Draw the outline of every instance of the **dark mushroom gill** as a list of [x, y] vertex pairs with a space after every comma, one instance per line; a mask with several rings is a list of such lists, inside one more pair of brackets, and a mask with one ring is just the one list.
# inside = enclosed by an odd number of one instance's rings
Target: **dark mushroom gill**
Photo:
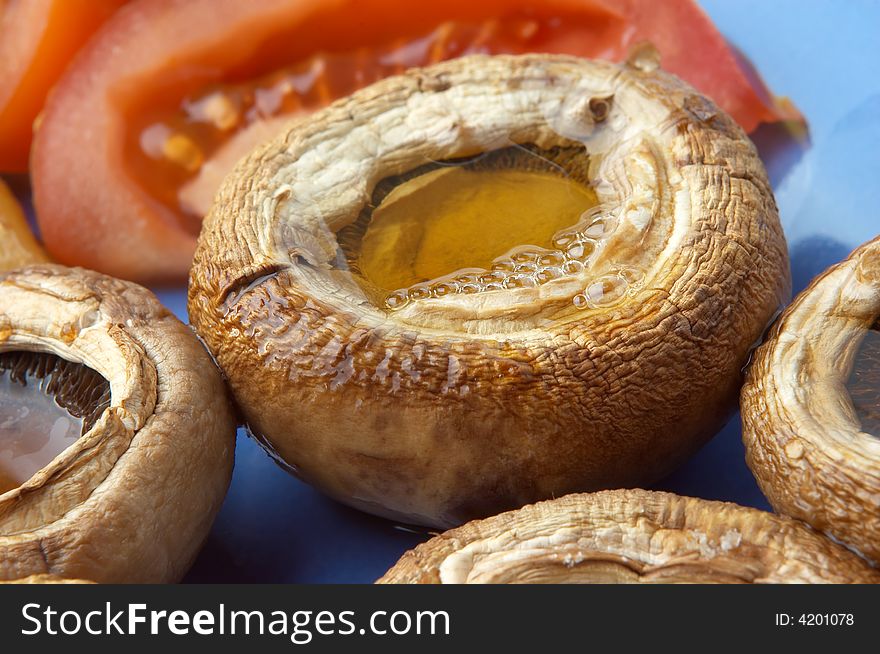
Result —
[[90, 429], [110, 403], [110, 383], [98, 373], [84, 365], [68, 361], [49, 353], [21, 351], [0, 352], [0, 492], [5, 492], [22, 484]]
[[866, 334], [857, 353], [853, 368], [847, 383], [847, 388], [859, 419], [865, 432], [880, 437], [880, 322], [878, 320]]

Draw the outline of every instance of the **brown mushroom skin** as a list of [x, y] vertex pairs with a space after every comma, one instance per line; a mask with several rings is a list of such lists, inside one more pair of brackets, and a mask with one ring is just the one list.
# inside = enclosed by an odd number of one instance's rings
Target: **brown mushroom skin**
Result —
[[[381, 81], [299, 122], [283, 137], [253, 152], [226, 180], [205, 223], [189, 280], [190, 319], [228, 378], [236, 400], [253, 432], [297, 475], [351, 506], [401, 521], [443, 527], [571, 491], [648, 484], [670, 471], [713, 435], [733, 408], [748, 350], [790, 292], [787, 251], [770, 185], [753, 145], [731, 119], [688, 86], [664, 72], [560, 56], [530, 55], [462, 58]], [[618, 305], [542, 325], [528, 301], [500, 308], [491, 316], [428, 306], [403, 317], [317, 295], [301, 279], [298, 216], [276, 217], [297, 194], [282, 187], [284, 171], [318, 151], [325, 166], [349, 153], [320, 150], [321, 141], [381, 118], [388, 107], [423, 101], [442, 108], [471, 92], [483, 99], [472, 111], [500, 105], [478, 95], [543, 85], [554, 91], [595, 78], [595, 90], [566, 93], [563, 106], [583, 128], [594, 129], [590, 100], [615, 96], [607, 121], [645, 104], [664, 116], [648, 126], [658, 178], [664, 181], [649, 247], [624, 242], [615, 253], [641, 262], [651, 272], [640, 290]], [[383, 161], [399, 173], [418, 162], [479, 152], [479, 142], [502, 138], [555, 145], [553, 131], [536, 122], [483, 135], [468, 124], [475, 116], [459, 112], [455, 121], [435, 116], [426, 122], [424, 139], [412, 137], [417, 152], [391, 152]], [[360, 208], [382, 171], [354, 169], [339, 177], [335, 193]], [[434, 147], [438, 123], [456, 131], [462, 143]], [[365, 131], [386, 135], [398, 124]], [[679, 231], [670, 228], [674, 211]]]
[[850, 256], [815, 279], [782, 314], [763, 345], [756, 350], [740, 397], [747, 462], [773, 509], [803, 520], [880, 564], [880, 435], [864, 433], [845, 385], [863, 336], [880, 317], [880, 236], [856, 249]]
[[880, 574], [863, 559], [796, 520], [733, 504], [640, 490], [619, 490], [585, 494], [574, 494], [466, 524], [441, 534], [407, 552], [377, 583], [384, 584], [489, 583], [879, 583]]
[[35, 585], [58, 584], [93, 584], [94, 582], [87, 580], [62, 578], [46, 574], [38, 574], [18, 579], [8, 580], [0, 580], [0, 585]]
[[31, 349], [47, 351], [90, 365], [111, 382], [111, 404], [88, 432], [21, 486], [0, 495], [0, 579], [13, 580], [38, 575], [91, 580], [101, 583], [165, 583], [178, 581], [190, 567], [221, 505], [231, 477], [236, 422], [222, 378], [198, 339], [145, 288], [88, 271], [41, 264], [0, 275], [0, 351]]

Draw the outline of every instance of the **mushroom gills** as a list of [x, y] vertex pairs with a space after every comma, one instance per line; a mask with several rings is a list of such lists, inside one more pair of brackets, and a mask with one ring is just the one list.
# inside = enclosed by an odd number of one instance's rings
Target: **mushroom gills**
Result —
[[349, 270], [363, 290], [379, 306], [393, 311], [413, 301], [449, 296], [534, 286], [580, 273], [613, 229], [613, 221], [602, 211], [588, 175], [589, 157], [583, 145], [542, 149], [533, 145], [515, 145], [469, 157], [428, 163], [403, 174], [385, 178], [376, 185], [371, 201], [353, 222], [336, 233], [340, 248], [338, 267]]
[[85, 365], [68, 361], [50, 353], [24, 351], [0, 352], [0, 493], [18, 487], [89, 431], [110, 403], [110, 383], [98, 373]]
[[857, 415], [864, 431], [880, 438], [880, 320], [867, 331], [856, 356], [852, 371], [847, 383], [847, 388]]

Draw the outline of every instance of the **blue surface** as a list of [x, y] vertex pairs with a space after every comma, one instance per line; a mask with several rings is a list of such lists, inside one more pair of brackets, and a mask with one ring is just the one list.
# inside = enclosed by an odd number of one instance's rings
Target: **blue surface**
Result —
[[[880, 183], [880, 73], [880, 2], [868, 0], [839, 2], [811, 0], [704, 0], [703, 6], [730, 41], [746, 54], [776, 93], [790, 96], [810, 122], [809, 143], [799, 144], [783, 137], [778, 130], [763, 129], [755, 136], [773, 181], [790, 248], [795, 292], [803, 288], [811, 278], [880, 231]], [[240, 433], [233, 482], [225, 503], [208, 540], [187, 581], [306, 582], [373, 582], [407, 549], [426, 537], [339, 505], [284, 473], [250, 440]], [[744, 462], [737, 415], [699, 454], [654, 488], [764, 508], [769, 508]], [[173, 311], [185, 318], [184, 292], [167, 290], [159, 295]]]

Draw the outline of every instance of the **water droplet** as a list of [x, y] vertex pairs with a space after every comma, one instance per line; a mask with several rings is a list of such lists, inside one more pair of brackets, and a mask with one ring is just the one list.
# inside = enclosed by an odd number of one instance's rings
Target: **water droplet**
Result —
[[588, 305], [586, 297], [582, 294], [574, 295], [573, 303], [576, 308], [586, 308]]
[[530, 288], [536, 286], [536, 282], [533, 276], [525, 274], [516, 274], [510, 276], [505, 279], [504, 284], [504, 288]]
[[459, 292], [465, 294], [472, 294], [479, 293], [481, 289], [477, 284], [469, 283], [468, 284], [464, 284], [460, 286]]
[[584, 236], [595, 239], [600, 239], [609, 235], [613, 230], [613, 225], [607, 218], [600, 218], [593, 221], [583, 232]]
[[564, 232], [554, 236], [553, 241], [553, 245], [562, 251], [577, 240], [577, 234], [572, 232]]
[[631, 67], [646, 73], [652, 72], [658, 69], [660, 65], [660, 54], [654, 45], [646, 41], [636, 43], [630, 51], [626, 61], [627, 65]]
[[516, 263], [521, 264], [521, 263], [536, 262], [537, 256], [533, 251], [529, 250], [524, 250], [522, 251], [513, 253], [510, 258]]
[[588, 240], [575, 243], [568, 248], [566, 252], [567, 257], [570, 259], [582, 261], [586, 260], [595, 251], [595, 244]]
[[535, 273], [535, 279], [539, 284], [543, 284], [555, 279], [557, 279], [563, 276], [563, 271], [557, 267], [545, 267]]
[[484, 274], [479, 277], [479, 283], [484, 284], [499, 283], [503, 281], [506, 275], [500, 271], [495, 271], [488, 273]]
[[515, 266], [513, 262], [508, 259], [498, 259], [493, 263], [491, 267], [492, 271], [511, 272], [513, 271]]
[[553, 267], [563, 265], [565, 258], [562, 252], [550, 252], [552, 253], [545, 254], [539, 257], [538, 262], [540, 266], [547, 267]]
[[386, 297], [385, 306], [391, 310], [396, 310], [403, 307], [404, 305], [408, 303], [408, 297], [405, 291], [398, 291]]
[[433, 285], [430, 290], [433, 297], [443, 297], [450, 294], [454, 294], [457, 290], [457, 284], [445, 282], [441, 282]]
[[537, 269], [537, 264], [533, 261], [527, 261], [516, 265], [515, 271], [521, 273], [534, 273]]
[[431, 292], [429, 288], [424, 286], [413, 286], [409, 291], [408, 295], [410, 300], [419, 300], [428, 298], [431, 296]]
[[577, 260], [569, 260], [564, 263], [562, 267], [563, 272], [567, 275], [572, 275], [580, 273], [584, 268], [584, 264]]
[[581, 213], [578, 223], [587, 225], [605, 216], [605, 209], [599, 205], [595, 207], [592, 207]]
[[598, 279], [587, 287], [584, 293], [588, 305], [594, 307], [599, 307], [608, 306], [620, 300], [626, 292], [628, 285], [626, 281], [617, 275], [608, 275]]

